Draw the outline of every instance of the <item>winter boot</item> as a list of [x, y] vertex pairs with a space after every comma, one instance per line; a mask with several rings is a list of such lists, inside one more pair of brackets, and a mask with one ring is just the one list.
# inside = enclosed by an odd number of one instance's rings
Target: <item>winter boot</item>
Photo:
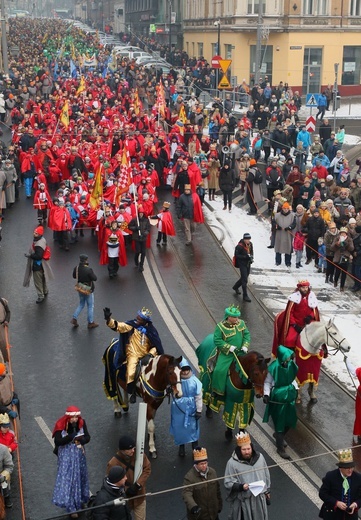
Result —
[[275, 435], [277, 451], [281, 458], [288, 460], [290, 460], [290, 458], [289, 454], [285, 451], [284, 442], [284, 433], [276, 432], [275, 431]]
[[179, 457], [185, 457], [185, 446], [186, 445], [182, 444], [179, 447], [179, 449], [178, 453]]
[[247, 302], [251, 302], [251, 300], [247, 293], [247, 290], [244, 290], [243, 293], [243, 301]]

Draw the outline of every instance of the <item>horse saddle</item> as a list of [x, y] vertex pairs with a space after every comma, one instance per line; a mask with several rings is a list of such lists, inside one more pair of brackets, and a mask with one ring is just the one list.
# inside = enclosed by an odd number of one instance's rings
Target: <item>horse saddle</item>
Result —
[[218, 350], [213, 356], [209, 357], [209, 358], [207, 361], [207, 367], [209, 371], [209, 372], [213, 372], [215, 368], [217, 362], [218, 356]]

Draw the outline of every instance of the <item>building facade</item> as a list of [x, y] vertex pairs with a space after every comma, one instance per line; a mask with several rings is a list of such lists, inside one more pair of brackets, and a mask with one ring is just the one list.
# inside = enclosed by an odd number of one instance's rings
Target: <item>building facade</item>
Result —
[[[340, 64], [337, 78], [339, 89], [342, 95], [354, 95], [361, 94], [360, 78], [361, 64], [361, 0], [263, 0], [262, 20], [257, 16], [262, 3], [258, 0], [183, 0], [183, 34], [184, 48], [191, 57], [203, 56], [210, 62], [213, 56], [219, 54], [225, 59], [232, 59], [231, 76], [234, 83], [241, 83], [243, 79], [252, 84], [256, 67], [257, 23], [261, 22], [261, 76], [267, 75], [273, 85], [283, 81], [304, 94], [311, 92], [317, 93], [329, 84], [333, 85], [335, 78], [335, 63]], [[220, 47], [218, 51], [218, 36], [220, 41]]]

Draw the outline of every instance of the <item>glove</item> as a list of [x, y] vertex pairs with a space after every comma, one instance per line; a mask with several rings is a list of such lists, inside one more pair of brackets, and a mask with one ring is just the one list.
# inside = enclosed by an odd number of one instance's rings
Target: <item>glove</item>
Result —
[[236, 349], [236, 347], [235, 346], [231, 346], [229, 349], [229, 352], [233, 353]]
[[251, 264], [254, 262], [254, 259], [252, 255], [249, 255], [249, 260]]
[[200, 507], [196, 505], [196, 506], [193, 507], [190, 512], [191, 512], [191, 514], [195, 515], [199, 515], [201, 511], [201, 508]]
[[296, 332], [301, 333], [303, 329], [302, 328], [302, 327], [297, 324], [294, 324], [293, 326], [296, 331]]
[[0, 483], [2, 483], [6, 481], [6, 477], [4, 475], [0, 475]]
[[245, 353], [249, 352], [248, 351], [248, 347], [246, 346], [242, 346], [241, 351]]
[[264, 404], [268, 404], [270, 400], [270, 396], [269, 395], [265, 395], [264, 394], [263, 399]]
[[126, 493], [127, 496], [130, 497], [136, 496], [140, 488], [139, 484], [135, 483], [134, 483], [127, 488]]
[[106, 307], [104, 309], [103, 307], [104, 318], [107, 322], [109, 321], [112, 314], [110, 310], [110, 308]]
[[30, 258], [31, 256], [31, 255], [26, 253], [23, 255], [27, 258]]
[[199, 420], [201, 418], [202, 414], [201, 412], [196, 411], [195, 416], [196, 420]]
[[14, 398], [11, 403], [14, 405], [17, 405], [19, 403], [19, 399], [18, 398]]
[[304, 320], [305, 325], [307, 325], [311, 323], [312, 321], [312, 316], [309, 315], [305, 317]]
[[145, 355], [142, 359], [141, 357], [141, 365], [144, 366], [148, 365], [149, 361], [154, 357], [150, 354]]
[[15, 419], [17, 416], [18, 418], [18, 413], [15, 411], [11, 410], [7, 412], [9, 417]]

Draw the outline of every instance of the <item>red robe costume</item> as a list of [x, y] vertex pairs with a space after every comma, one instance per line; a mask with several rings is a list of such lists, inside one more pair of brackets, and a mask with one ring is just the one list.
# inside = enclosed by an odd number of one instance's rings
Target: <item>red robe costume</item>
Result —
[[124, 237], [121, 230], [114, 231], [109, 228], [105, 228], [103, 239], [102, 248], [101, 247], [100, 265], [106, 265], [109, 263], [108, 252], [108, 247], [107, 243], [110, 238], [117, 237], [119, 245], [119, 263], [122, 267], [127, 265], [127, 259], [125, 246]]
[[360, 384], [357, 389], [355, 405], [355, 419], [354, 424], [353, 435], [361, 437], [361, 367], [357, 367], [355, 373], [356, 371], [356, 376]]
[[50, 211], [48, 222], [48, 227], [54, 231], [70, 231], [72, 228], [72, 224], [71, 217], [69, 211], [65, 207], [53, 205]]
[[199, 197], [197, 193], [192, 193], [193, 202], [194, 208], [194, 215], [193, 219], [195, 223], [204, 223], [204, 216], [203, 214], [201, 202]]
[[158, 219], [158, 225], [157, 223], [158, 231], [167, 235], [168, 236], [175, 236], [176, 234], [172, 216], [172, 215], [167, 208], [157, 215]]
[[302, 346], [300, 340], [300, 333], [296, 331], [294, 325], [301, 327], [305, 327], [305, 318], [311, 317], [311, 321], [320, 321], [320, 317], [317, 305], [318, 303], [315, 294], [311, 291], [304, 296], [297, 290], [289, 296], [286, 309], [278, 314], [275, 319], [272, 354], [276, 357], [276, 352], [279, 344], [295, 350], [295, 361], [299, 368], [297, 375], [297, 381], [301, 387], [306, 383], [313, 383], [318, 384], [318, 380], [322, 361], [324, 354], [322, 348], [317, 355], [308, 353]]
[[41, 190], [39, 189], [35, 192], [33, 204], [34, 209], [41, 210], [49, 209], [52, 205], [51, 198], [47, 190], [48, 189]]

